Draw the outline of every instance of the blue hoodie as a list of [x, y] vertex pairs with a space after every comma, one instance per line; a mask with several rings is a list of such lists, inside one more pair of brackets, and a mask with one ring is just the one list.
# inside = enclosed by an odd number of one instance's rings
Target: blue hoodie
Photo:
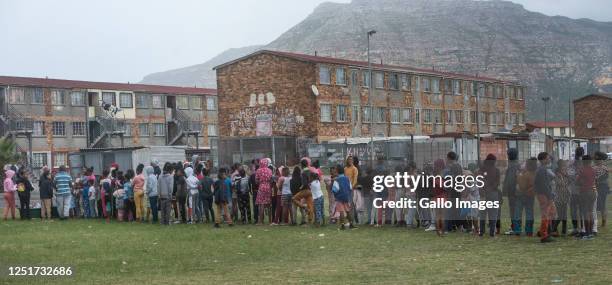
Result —
[[349, 198], [352, 190], [350, 180], [343, 174], [339, 174], [336, 178], [334, 183], [332, 187], [332, 191], [334, 195], [336, 201], [345, 202], [343, 203], [349, 202]]

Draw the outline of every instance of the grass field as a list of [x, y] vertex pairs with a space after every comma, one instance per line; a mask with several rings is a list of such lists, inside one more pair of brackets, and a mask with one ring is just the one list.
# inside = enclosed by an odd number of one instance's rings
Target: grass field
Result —
[[[174, 225], [167, 227], [157, 225], [118, 223], [105, 224], [102, 220], [77, 220], [44, 222], [33, 220], [0, 222], [0, 264], [2, 268], [1, 282], [7, 284], [128, 284], [194, 284], [295, 283], [345, 283], [460, 284], [523, 283], [536, 284], [611, 284], [612, 244], [608, 228], [601, 229], [598, 237], [591, 241], [579, 241], [566, 236], [551, 244], [540, 244], [537, 238], [515, 237], [480, 238], [461, 233], [453, 233], [441, 238], [421, 230], [389, 227], [381, 228], [361, 227], [355, 230], [339, 231], [333, 226], [318, 228], [254, 226], [239, 226], [214, 229], [209, 225]], [[7, 277], [7, 266], [72, 266], [75, 275], [69, 277]]]

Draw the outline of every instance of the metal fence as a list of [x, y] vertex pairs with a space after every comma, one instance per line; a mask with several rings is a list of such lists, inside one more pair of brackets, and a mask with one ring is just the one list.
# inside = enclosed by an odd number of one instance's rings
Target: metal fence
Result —
[[297, 146], [297, 140], [293, 137], [256, 137], [252, 138], [221, 138], [218, 142], [217, 152], [220, 166], [227, 166], [236, 163], [247, 163], [254, 159], [265, 157], [271, 158], [274, 165], [291, 165], [296, 164], [298, 159]]

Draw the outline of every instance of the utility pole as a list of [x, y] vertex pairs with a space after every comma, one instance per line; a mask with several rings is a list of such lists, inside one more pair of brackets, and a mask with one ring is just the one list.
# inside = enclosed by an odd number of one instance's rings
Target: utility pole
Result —
[[368, 104], [370, 112], [368, 114], [370, 122], [370, 144], [371, 149], [370, 160], [370, 165], [373, 165], [374, 161], [374, 149], [373, 130], [374, 132], [373, 125], [373, 117], [372, 94], [372, 84], [373, 86], [372, 77], [372, 72], [370, 52], [370, 40], [371, 36], [377, 32], [375, 30], [371, 30], [367, 32], [367, 50], [368, 72], [368, 76], [369, 80], [368, 87]]
[[544, 98], [540, 98], [544, 101], [544, 117], [545, 141], [544, 139], [545, 147], [545, 151], [547, 151], [547, 144], [546, 142], [548, 133], [547, 132], [547, 106], [548, 102], [550, 99], [550, 97], [542, 97]]

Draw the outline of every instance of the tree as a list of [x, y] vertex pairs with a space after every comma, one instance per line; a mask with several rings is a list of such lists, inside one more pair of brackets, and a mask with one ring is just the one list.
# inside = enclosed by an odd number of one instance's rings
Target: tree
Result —
[[5, 139], [0, 139], [0, 166], [3, 170], [5, 165], [10, 164], [16, 163], [20, 158], [20, 156], [18, 152], [16, 152], [16, 143], [10, 139], [4, 138]]

